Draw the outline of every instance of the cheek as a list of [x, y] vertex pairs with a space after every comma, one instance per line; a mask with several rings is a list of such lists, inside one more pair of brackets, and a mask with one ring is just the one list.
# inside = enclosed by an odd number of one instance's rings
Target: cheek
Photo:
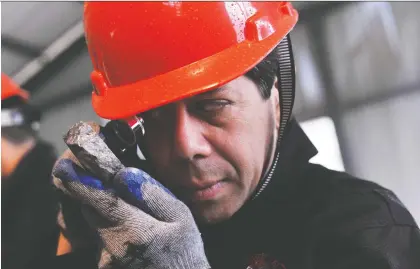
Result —
[[146, 152], [147, 157], [146, 157], [149, 162], [155, 167], [160, 168], [157, 170], [166, 170], [170, 163], [170, 149], [169, 138], [161, 134], [163, 133], [159, 133], [148, 132], [148, 136], [144, 137], [144, 141], [142, 149]]
[[260, 178], [262, 172], [265, 156], [266, 134], [266, 119], [260, 116], [250, 116], [248, 120], [240, 120], [236, 119], [231, 121], [227, 129], [221, 129], [217, 132], [213, 132], [213, 135], [218, 135], [212, 141], [220, 141], [213, 144], [219, 155], [233, 166], [237, 173], [242, 185], [256, 185]]

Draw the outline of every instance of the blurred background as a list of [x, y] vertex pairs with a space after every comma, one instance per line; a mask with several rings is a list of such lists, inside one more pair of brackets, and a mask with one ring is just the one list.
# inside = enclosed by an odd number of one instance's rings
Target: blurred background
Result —
[[[420, 10], [420, 2], [294, 2], [300, 13], [300, 22], [291, 34], [294, 48], [297, 73], [297, 95], [294, 113], [320, 153], [310, 161], [323, 164], [330, 168], [349, 172], [359, 177], [374, 181], [394, 191], [408, 207], [420, 224]], [[66, 149], [61, 137], [72, 124], [80, 120], [91, 120], [103, 122], [92, 110], [90, 101], [91, 85], [89, 77], [92, 68], [84, 40], [82, 20], [83, 3], [79, 2], [1, 2], [1, 70], [10, 76], [32, 94], [32, 103], [42, 110], [41, 136], [55, 146], [59, 153]]]

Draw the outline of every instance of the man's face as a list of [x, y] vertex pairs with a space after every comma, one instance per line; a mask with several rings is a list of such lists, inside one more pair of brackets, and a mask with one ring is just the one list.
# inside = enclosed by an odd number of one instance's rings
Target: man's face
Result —
[[154, 176], [173, 191], [177, 196], [187, 204], [198, 221], [204, 223], [215, 223], [229, 218], [239, 209], [252, 194], [263, 174], [272, 153], [272, 148], [279, 117], [278, 91], [273, 87], [270, 99], [265, 100], [262, 98], [255, 83], [243, 76], [224, 85], [218, 89], [202, 94], [147, 112], [143, 115], [145, 122], [146, 133], [145, 140], [145, 149], [148, 153], [148, 159], [155, 170]]

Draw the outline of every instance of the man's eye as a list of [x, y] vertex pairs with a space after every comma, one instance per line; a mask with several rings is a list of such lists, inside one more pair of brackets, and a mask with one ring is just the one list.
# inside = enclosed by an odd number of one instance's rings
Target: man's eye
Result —
[[226, 107], [226, 106], [231, 104], [229, 101], [225, 100], [204, 100], [196, 103], [196, 109], [201, 112], [217, 112]]

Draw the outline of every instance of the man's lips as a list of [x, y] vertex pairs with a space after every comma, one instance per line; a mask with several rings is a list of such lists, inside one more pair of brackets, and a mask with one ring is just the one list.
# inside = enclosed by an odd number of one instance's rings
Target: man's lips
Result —
[[195, 201], [208, 200], [215, 198], [220, 191], [222, 190], [226, 183], [226, 180], [218, 180], [220, 181], [216, 181], [198, 185], [190, 186], [186, 192], [185, 193], [189, 199], [193, 202]]

